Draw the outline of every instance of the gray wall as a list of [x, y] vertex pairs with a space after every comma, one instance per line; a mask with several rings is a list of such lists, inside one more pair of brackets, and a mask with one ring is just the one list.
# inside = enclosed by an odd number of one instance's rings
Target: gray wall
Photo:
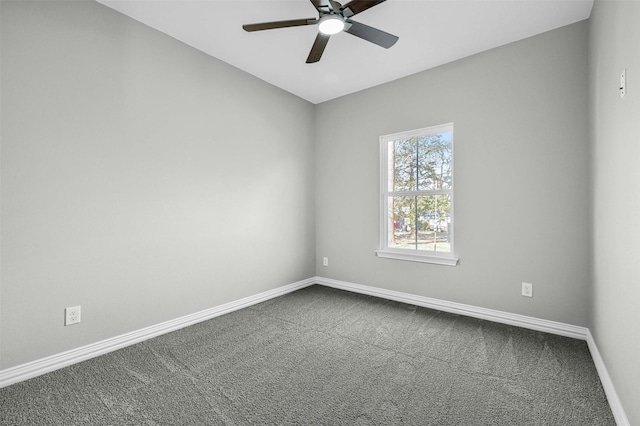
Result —
[[[589, 269], [587, 75], [587, 25], [584, 21], [317, 106], [316, 120], [317, 272], [320, 276], [583, 326], [587, 324]], [[373, 254], [379, 243], [379, 136], [454, 121], [456, 251], [461, 265], [452, 267], [378, 258]], [[534, 298], [525, 298], [520, 295], [522, 281], [534, 283]], [[321, 266], [322, 256], [329, 256], [329, 267]]]
[[[593, 273], [593, 298], [590, 328], [632, 425], [640, 425], [640, 366], [637, 359], [640, 349], [640, 318], [638, 307], [640, 299], [640, 37], [640, 3], [631, 1], [596, 1], [590, 21], [590, 130], [592, 149]], [[627, 71], [628, 92], [624, 100], [620, 99], [618, 88], [620, 73], [625, 67]]]
[[[1, 363], [3, 369], [279, 287], [314, 275], [314, 212], [313, 105], [272, 86], [94, 2], [3, 2], [1, 27], [2, 141], [2, 200]], [[82, 324], [63, 328], [63, 308], [82, 305]]]

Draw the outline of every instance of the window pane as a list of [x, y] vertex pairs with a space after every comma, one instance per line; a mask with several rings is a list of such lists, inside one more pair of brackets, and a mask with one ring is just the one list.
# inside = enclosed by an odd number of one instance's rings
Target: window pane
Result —
[[451, 251], [450, 237], [451, 211], [451, 203], [449, 195], [433, 195], [429, 196], [420, 196], [416, 197], [416, 209], [418, 216], [418, 230], [416, 248], [418, 250], [447, 253]]
[[417, 196], [389, 197], [389, 237], [388, 246], [394, 248], [400, 248], [436, 252], [450, 252], [449, 230], [451, 217], [450, 212], [450, 197], [446, 195], [433, 195], [429, 196]]
[[417, 138], [418, 174], [418, 190], [428, 190], [451, 189], [452, 185], [451, 173], [452, 157], [452, 132], [445, 132], [421, 136]]
[[392, 191], [412, 191], [416, 189], [417, 164], [416, 145], [416, 138], [405, 139], [393, 141], [393, 150], [392, 154], [393, 158], [391, 164], [393, 168], [393, 187]]
[[409, 197], [389, 197], [389, 236], [388, 247], [401, 248], [416, 249], [416, 231], [415, 227], [416, 219], [416, 205], [417, 201], [414, 195]]

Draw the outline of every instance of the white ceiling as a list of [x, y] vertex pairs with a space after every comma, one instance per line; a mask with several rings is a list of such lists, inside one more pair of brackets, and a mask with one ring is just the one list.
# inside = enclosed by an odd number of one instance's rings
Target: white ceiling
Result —
[[318, 14], [309, 0], [97, 0], [101, 3], [171, 36], [191, 46], [315, 104], [383, 83], [588, 18], [594, 0], [389, 0], [357, 15], [352, 19], [398, 36], [400, 40], [388, 50], [346, 33], [340, 33], [331, 37], [320, 62], [313, 64], [305, 63], [317, 32], [317, 26], [294, 27], [248, 33], [241, 28], [244, 24], [303, 18], [317, 18]]

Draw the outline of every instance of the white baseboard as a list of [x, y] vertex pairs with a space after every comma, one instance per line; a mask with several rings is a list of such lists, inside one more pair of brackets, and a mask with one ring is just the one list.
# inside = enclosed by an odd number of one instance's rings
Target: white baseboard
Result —
[[315, 277], [314, 282], [321, 285], [349, 291], [383, 298], [442, 311], [491, 321], [578, 339], [586, 340], [617, 426], [630, 426], [622, 405], [607, 370], [603, 360], [600, 355], [595, 342], [588, 328], [582, 327], [484, 308], [436, 299], [358, 284], [321, 277]]
[[144, 341], [148, 339], [210, 319], [289, 293], [314, 284], [314, 279], [307, 279], [301, 281], [221, 305], [202, 311], [138, 330], [41, 359], [0, 371], [0, 388], [22, 381], [89, 359]]
[[601, 382], [617, 425], [620, 426], [631, 426], [620, 400], [596, 344], [590, 331], [588, 329], [587, 336], [587, 343]]
[[587, 339], [588, 328], [516, 314], [458, 303], [384, 289], [315, 276], [315, 282], [322, 285], [383, 298], [451, 313], [472, 317], [515, 326], [583, 340]]

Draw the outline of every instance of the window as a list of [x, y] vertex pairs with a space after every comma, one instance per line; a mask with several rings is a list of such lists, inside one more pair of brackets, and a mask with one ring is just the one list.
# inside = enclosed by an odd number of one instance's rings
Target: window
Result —
[[381, 136], [381, 240], [380, 249], [375, 253], [381, 257], [441, 264], [455, 266], [458, 260], [454, 257], [453, 232], [454, 228], [453, 171], [453, 123], [389, 135]]

